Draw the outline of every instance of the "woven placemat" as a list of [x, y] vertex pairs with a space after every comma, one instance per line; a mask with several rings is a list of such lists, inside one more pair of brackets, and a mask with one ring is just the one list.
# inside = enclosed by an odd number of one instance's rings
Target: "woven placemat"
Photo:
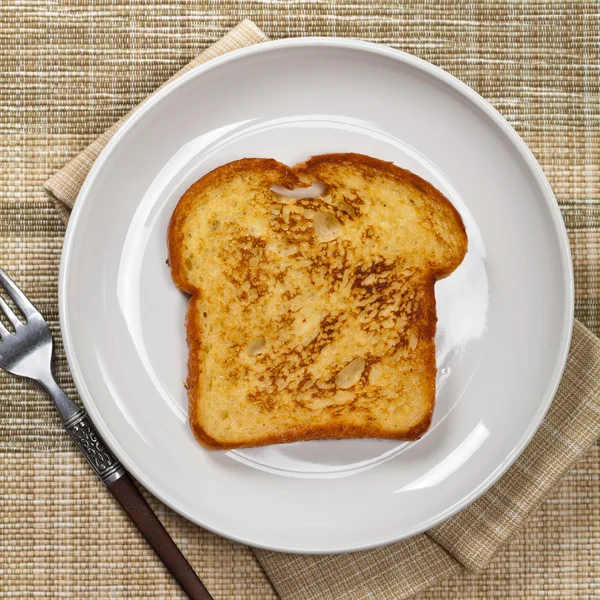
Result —
[[[53, 8], [33, 2], [18, 10], [2, 10], [0, 26], [1, 145], [10, 162], [0, 175], [0, 257], [53, 322], [56, 331], [56, 275], [63, 229], [37, 187], [51, 174], [169, 76], [248, 12], [271, 37], [305, 34], [353, 35], [398, 46], [439, 64], [480, 91], [514, 124], [538, 157], [559, 198], [572, 241], [577, 282], [577, 315], [598, 332], [597, 234], [599, 173], [597, 48], [598, 26], [597, 4], [486, 4], [419, 6], [307, 3], [282, 4], [246, 3], [242, 11], [236, 2], [190, 8], [168, 5]], [[2, 574], [1, 593], [14, 596], [133, 597], [175, 597], [178, 591], [117, 510], [96, 488], [69, 445], [43, 395], [27, 385], [2, 376], [0, 394], [4, 410], [0, 425], [2, 504], [0, 518], [0, 565], [11, 564]], [[484, 575], [463, 577], [426, 592], [429, 597], [506, 597], [524, 597], [558, 589], [561, 596], [592, 597], [598, 577], [598, 449], [587, 455], [585, 469], [577, 469]], [[270, 593], [264, 576], [246, 549], [199, 532], [162, 507], [157, 508], [210, 587], [224, 597], [267, 597]], [[57, 365], [63, 385], [71, 386], [59, 347]], [[13, 32], [27, 31], [26, 43]], [[111, 518], [117, 529], [106, 531]]]

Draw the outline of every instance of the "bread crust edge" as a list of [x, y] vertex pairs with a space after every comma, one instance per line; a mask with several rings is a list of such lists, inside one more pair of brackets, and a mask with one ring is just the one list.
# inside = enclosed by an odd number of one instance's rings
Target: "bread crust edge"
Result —
[[422, 188], [432, 199], [445, 205], [452, 215], [461, 231], [464, 243], [456, 259], [444, 268], [432, 274], [426, 293], [426, 310], [430, 313], [426, 322], [433, 328], [429, 340], [432, 347], [428, 357], [433, 364], [427, 365], [435, 375], [435, 347], [434, 340], [437, 319], [434, 286], [436, 281], [449, 275], [460, 265], [467, 251], [468, 241], [463, 221], [453, 204], [435, 187], [417, 175], [392, 163], [355, 153], [317, 155], [291, 168], [273, 159], [254, 158], [238, 160], [216, 168], [191, 185], [179, 200], [169, 223], [167, 234], [168, 259], [172, 280], [179, 290], [190, 295], [186, 316], [186, 334], [188, 349], [188, 373], [185, 386], [188, 394], [188, 418], [191, 430], [197, 441], [207, 448], [225, 450], [301, 441], [375, 438], [402, 441], [414, 441], [420, 439], [429, 429], [434, 411], [436, 390], [435, 376], [430, 378], [429, 409], [421, 421], [404, 432], [391, 433], [373, 425], [329, 425], [299, 426], [288, 429], [285, 434], [268, 435], [246, 440], [242, 443], [224, 443], [212, 437], [199, 423], [198, 408], [200, 402], [199, 385], [202, 369], [199, 353], [202, 333], [198, 321], [192, 317], [200, 300], [200, 291], [185, 280], [182, 259], [183, 234], [181, 226], [193, 208], [193, 199], [204, 190], [249, 169], [261, 168], [277, 175], [275, 184], [291, 189], [308, 186], [302, 180], [302, 176], [310, 175], [313, 168], [321, 162], [344, 164], [364, 165], [384, 171], [398, 181]]

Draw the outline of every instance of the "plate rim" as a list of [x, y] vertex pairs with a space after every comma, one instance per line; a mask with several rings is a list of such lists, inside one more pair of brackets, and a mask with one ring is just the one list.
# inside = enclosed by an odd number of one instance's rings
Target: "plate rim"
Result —
[[[375, 43], [339, 37], [302, 37], [262, 42], [232, 51], [201, 64], [165, 85], [137, 106], [100, 152], [78, 193], [64, 237], [59, 272], [58, 290], [60, 329], [68, 365], [76, 387], [85, 407], [105, 442], [131, 474], [162, 502], [193, 523], [217, 534], [240, 543], [267, 550], [301, 554], [335, 554], [381, 547], [419, 534], [448, 519], [474, 502], [505, 474], [527, 446], [539, 428], [555, 396], [564, 372], [569, 352], [574, 322], [574, 273], [567, 231], [556, 197], [541, 167], [524, 141], [501, 113], [472, 88], [440, 67], [406, 52]], [[506, 135], [532, 174], [545, 200], [556, 234], [564, 273], [565, 307], [561, 327], [559, 350], [548, 386], [533, 417], [519, 441], [496, 469], [490, 473], [483, 483], [463, 497], [460, 502], [439, 512], [436, 516], [407, 532], [391, 534], [384, 540], [327, 550], [268, 544], [239, 536], [206, 523], [196, 515], [189, 512], [153, 483], [143, 470], [136, 467], [102, 418], [88, 389], [73, 346], [68, 316], [67, 291], [74, 236], [79, 220], [96, 178], [111, 154], [135, 123], [154, 106], [178, 88], [223, 64], [251, 55], [297, 47], [324, 47], [362, 51], [401, 62], [417, 68], [452, 88], [483, 111]]]

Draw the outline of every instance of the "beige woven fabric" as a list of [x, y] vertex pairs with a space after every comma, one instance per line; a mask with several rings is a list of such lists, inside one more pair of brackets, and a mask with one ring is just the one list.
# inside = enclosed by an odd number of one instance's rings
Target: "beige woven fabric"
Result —
[[[244, 17], [251, 17], [271, 38], [301, 35], [348, 35], [397, 46], [445, 68], [479, 91], [509, 119], [535, 153], [557, 194], [569, 231], [576, 271], [576, 315], [596, 333], [600, 332], [599, 285], [599, 163], [598, 4], [594, 2], [390, 2], [274, 2], [265, 0], [150, 4], [95, 1], [94, 5], [31, 3], [0, 4], [0, 146], [4, 161], [0, 170], [0, 263], [12, 272], [49, 319], [57, 335], [56, 282], [63, 227], [41, 192], [40, 184], [190, 60]], [[71, 447], [44, 395], [28, 384], [0, 375], [0, 597], [145, 598], [182, 597], [175, 585]], [[583, 598], [600, 597], [600, 451], [595, 445], [536, 511], [526, 513], [548, 490], [555, 475], [539, 478], [541, 462], [530, 459], [508, 482], [529, 500], [517, 507], [501, 486], [487, 503], [475, 505], [449, 528], [441, 526], [433, 535], [473, 569], [485, 564], [490, 550], [513, 530], [512, 511], [529, 516], [481, 574], [462, 570], [422, 592], [419, 598], [525, 598], [542, 595]], [[429, 538], [421, 537], [376, 556], [361, 558], [361, 565], [376, 560], [380, 573], [367, 582], [368, 567], [346, 562], [343, 579], [334, 577], [326, 559], [308, 559], [309, 591], [316, 598], [329, 593], [359, 598], [368, 588], [376, 598], [413, 591], [434, 572], [456, 570], [454, 559]], [[217, 598], [274, 598], [274, 593], [249, 550], [197, 529], [152, 499], [152, 503]], [[303, 583], [296, 558], [274, 555], [262, 558], [282, 593], [298, 594]], [[586, 415], [565, 408], [540, 432], [542, 448], [557, 436], [568, 438]], [[56, 366], [60, 382], [74, 395], [59, 339]], [[416, 567], [411, 562], [403, 580], [396, 576], [412, 553], [427, 558]], [[571, 383], [578, 394], [591, 383], [576, 372]], [[560, 462], [570, 454], [569, 444], [551, 446]], [[314, 590], [315, 579], [323, 574], [328, 590]], [[578, 438], [573, 456], [586, 444]]]

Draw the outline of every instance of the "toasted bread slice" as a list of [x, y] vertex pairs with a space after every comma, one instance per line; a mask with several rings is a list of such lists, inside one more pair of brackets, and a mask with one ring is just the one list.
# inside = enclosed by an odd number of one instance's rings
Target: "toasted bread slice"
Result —
[[[243, 159], [217, 168], [192, 185], [181, 198], [173, 214], [168, 233], [170, 267], [174, 284], [191, 296], [187, 313], [189, 421], [196, 438], [209, 448], [236, 448], [313, 439], [376, 438], [415, 440], [428, 429], [434, 408], [436, 371], [434, 337], [436, 328], [434, 283], [457, 268], [467, 251], [467, 237], [459, 213], [439, 191], [421, 178], [390, 163], [357, 154], [318, 155], [292, 169], [272, 159]], [[273, 185], [291, 189], [308, 186], [314, 181], [326, 185], [326, 191], [317, 198], [292, 198], [272, 190]]]

